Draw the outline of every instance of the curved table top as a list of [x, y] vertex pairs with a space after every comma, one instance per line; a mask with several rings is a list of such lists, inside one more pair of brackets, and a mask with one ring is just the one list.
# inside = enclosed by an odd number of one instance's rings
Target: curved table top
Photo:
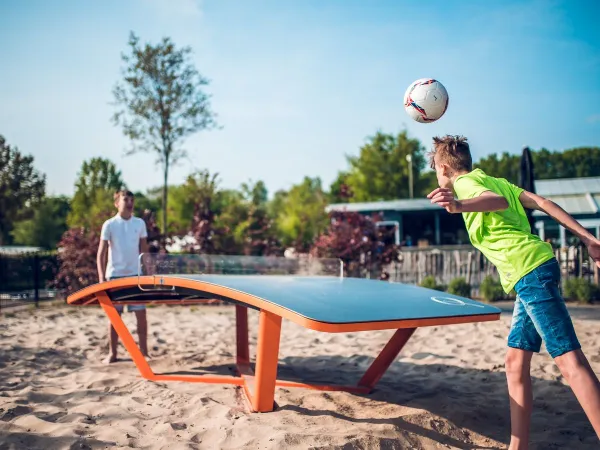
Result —
[[[198, 303], [210, 298], [216, 298], [271, 312], [313, 329], [336, 332], [409, 327], [498, 320], [500, 309], [477, 301], [417, 286], [374, 280], [353, 278], [264, 275], [172, 275], [164, 275], [121, 278], [92, 285], [69, 296], [67, 300], [70, 305], [98, 304], [97, 294], [104, 291], [114, 304], [150, 303]], [[160, 284], [163, 291], [144, 291], [139, 288], [138, 281], [145, 290]]]

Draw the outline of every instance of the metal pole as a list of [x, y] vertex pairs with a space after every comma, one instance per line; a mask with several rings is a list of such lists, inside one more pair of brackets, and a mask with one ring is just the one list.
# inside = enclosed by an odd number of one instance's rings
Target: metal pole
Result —
[[406, 156], [406, 160], [408, 161], [409, 165], [409, 196], [412, 200], [413, 196], [413, 182], [412, 163], [412, 155], [410, 154]]

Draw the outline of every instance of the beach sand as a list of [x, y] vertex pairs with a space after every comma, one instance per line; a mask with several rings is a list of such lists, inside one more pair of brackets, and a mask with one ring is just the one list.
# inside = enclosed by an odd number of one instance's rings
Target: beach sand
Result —
[[[419, 328], [372, 393], [366, 395], [287, 388], [276, 388], [277, 410], [264, 414], [250, 413], [241, 390], [235, 386], [174, 382], [152, 382], [143, 380], [121, 345], [119, 362], [109, 365], [101, 364], [106, 352], [107, 319], [99, 307], [73, 307], [64, 305], [2, 313], [0, 329], [0, 449], [86, 449], [95, 448], [202, 449], [505, 449], [510, 436], [508, 400], [503, 362], [510, 319], [510, 304], [504, 304], [505, 312], [499, 322]], [[190, 371], [230, 375], [234, 372], [235, 332], [235, 309], [225, 306], [173, 307], [162, 306], [148, 309], [151, 366], [157, 372]], [[314, 382], [354, 384], [360, 377], [394, 331], [331, 334], [312, 331], [283, 320], [278, 378]], [[597, 449], [600, 445], [582, 410], [545, 350], [533, 359], [534, 397], [531, 449]], [[574, 320], [582, 345], [596, 372], [600, 373], [599, 307], [573, 307]], [[257, 312], [249, 311], [251, 355], [256, 345]], [[135, 315], [124, 313], [124, 321], [134, 331]]]

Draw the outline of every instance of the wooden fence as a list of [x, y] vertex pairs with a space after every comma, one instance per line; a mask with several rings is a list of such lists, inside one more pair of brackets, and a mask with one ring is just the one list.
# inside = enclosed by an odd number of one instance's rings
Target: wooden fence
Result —
[[[474, 247], [468, 246], [447, 246], [420, 248], [403, 248], [400, 255], [399, 261], [393, 263], [384, 269], [389, 273], [391, 281], [413, 284], [419, 284], [427, 276], [434, 276], [438, 284], [448, 285], [454, 278], [463, 277], [477, 291], [483, 279], [489, 275], [497, 279], [498, 273], [494, 266]], [[563, 283], [568, 278], [577, 277], [584, 278], [596, 284], [599, 283], [599, 272], [597, 267], [588, 255], [587, 250], [584, 246], [555, 249], [556, 258], [561, 262]]]

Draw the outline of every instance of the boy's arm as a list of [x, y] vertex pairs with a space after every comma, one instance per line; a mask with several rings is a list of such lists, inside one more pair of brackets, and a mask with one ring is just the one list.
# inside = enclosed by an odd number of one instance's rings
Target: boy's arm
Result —
[[588, 247], [589, 254], [600, 268], [600, 241], [587, 230], [562, 208], [553, 201], [527, 191], [524, 191], [520, 194], [519, 199], [525, 208], [538, 210], [544, 212], [564, 227], [580, 238], [583, 243]]
[[477, 212], [492, 212], [506, 209], [509, 205], [507, 200], [503, 197], [491, 191], [485, 191], [476, 197], [468, 199], [458, 200], [455, 197], [451, 189], [443, 188], [438, 188], [428, 195], [432, 203], [436, 203], [443, 207], [450, 213]]
[[99, 282], [105, 282], [105, 273], [107, 264], [108, 246], [108, 241], [101, 239], [99, 245], [97, 255], [97, 268], [98, 272]]

